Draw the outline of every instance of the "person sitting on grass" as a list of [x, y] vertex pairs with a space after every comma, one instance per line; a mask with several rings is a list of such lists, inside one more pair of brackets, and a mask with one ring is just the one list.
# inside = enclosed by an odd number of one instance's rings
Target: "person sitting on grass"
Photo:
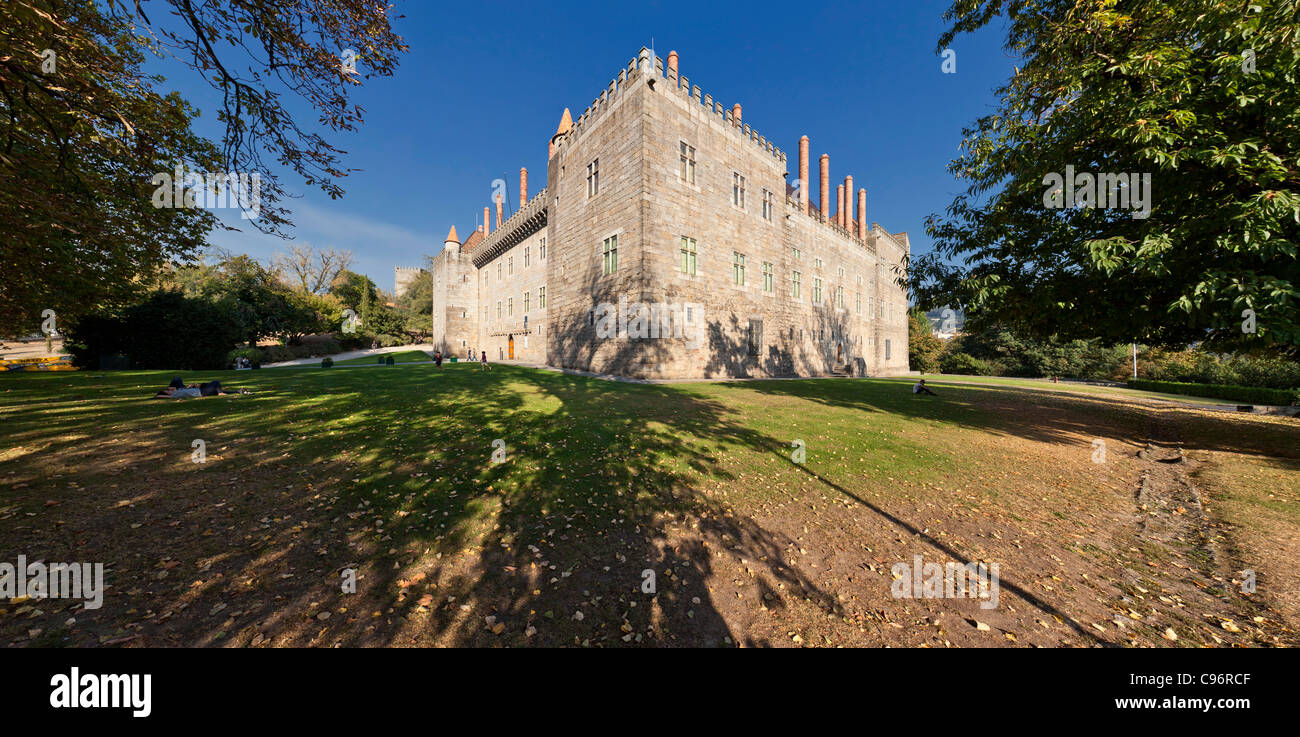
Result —
[[216, 380], [200, 384], [192, 384], [186, 387], [178, 376], [165, 388], [157, 393], [153, 398], [168, 398], [179, 399], [197, 397], [243, 394], [251, 394], [250, 390], [244, 389], [236, 391], [226, 391], [221, 385], [220, 381]]
[[913, 386], [912, 390], [913, 394], [919, 394], [924, 393], [933, 396], [938, 396], [927, 387], [926, 387], [924, 379], [921, 379]]

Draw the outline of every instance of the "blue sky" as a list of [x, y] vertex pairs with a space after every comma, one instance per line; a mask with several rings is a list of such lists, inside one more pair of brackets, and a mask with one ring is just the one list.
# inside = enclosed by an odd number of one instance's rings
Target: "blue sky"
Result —
[[[354, 269], [370, 276], [381, 288], [392, 289], [394, 265], [420, 265], [423, 255], [435, 253], [452, 223], [466, 237], [490, 199], [492, 180], [504, 177], [516, 198], [519, 167], [527, 166], [531, 193], [544, 186], [547, 144], [566, 105], [577, 117], [627, 62], [652, 41], [659, 56], [678, 50], [681, 73], [725, 105], [741, 102], [746, 122], [790, 154], [791, 175], [796, 176], [798, 137], [810, 135], [814, 176], [819, 155], [830, 153], [832, 186], [847, 174], [868, 191], [868, 218], [891, 231], [908, 231], [915, 255], [931, 248], [922, 226], [926, 214], [943, 211], [961, 187], [945, 169], [958, 150], [962, 128], [994, 108], [993, 90], [1012, 73], [1013, 60], [1001, 49], [1001, 24], [955, 41], [957, 73], [943, 74], [936, 48], [947, 0], [832, 3], [500, 2], [489, 6], [426, 0], [397, 0], [396, 30], [411, 47], [393, 78], [368, 81], [354, 97], [365, 110], [365, 124], [356, 133], [326, 137], [348, 153], [345, 164], [362, 170], [342, 180], [348, 195], [335, 202], [288, 173], [283, 182], [303, 199], [294, 200], [295, 238], [287, 242], [244, 227], [242, 233], [213, 233], [211, 243], [264, 259], [293, 241], [353, 250]], [[204, 114], [197, 130], [215, 137], [215, 95], [189, 71], [162, 63], [157, 70]]]

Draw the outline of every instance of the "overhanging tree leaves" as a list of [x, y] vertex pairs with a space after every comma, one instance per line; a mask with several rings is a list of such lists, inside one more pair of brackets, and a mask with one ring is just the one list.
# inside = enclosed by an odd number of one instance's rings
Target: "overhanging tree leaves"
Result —
[[[257, 174], [261, 180], [258, 216], [248, 222], [261, 231], [285, 236], [290, 223], [276, 166], [286, 168], [334, 198], [342, 196], [343, 154], [316, 131], [351, 131], [360, 124], [363, 110], [348, 100], [349, 90], [371, 76], [390, 76], [406, 47], [390, 27], [391, 6], [366, 0], [228, 0], [218, 3], [170, 0], [4, 0], [0, 12], [0, 334], [32, 330], [42, 309], [54, 309], [66, 320], [100, 305], [123, 304], [169, 260], [190, 262], [217, 221], [207, 210], [153, 208], [153, 174], [173, 171], [178, 164], [197, 171]], [[224, 129], [218, 146], [195, 135], [190, 130], [195, 113], [178, 95], [156, 92], [163, 79], [140, 73], [146, 50], [175, 58], [221, 93], [223, 102], [216, 114]], [[295, 100], [306, 101], [319, 115], [316, 127], [288, 112]]]
[[[966, 306], [975, 329], [998, 321], [1035, 335], [1174, 345], [1199, 341], [1225, 348], [1263, 348], [1294, 352], [1300, 345], [1300, 266], [1300, 40], [1296, 0], [1239, 2], [1135, 0], [959, 0], [944, 16], [952, 25], [938, 47], [1005, 14], [1009, 26], [1006, 48], [1024, 64], [1000, 90], [1000, 109], [966, 129], [962, 152], [949, 169], [970, 184], [941, 217], [933, 214], [926, 222], [937, 249], [911, 264], [916, 293], [921, 304]], [[1069, 165], [1075, 172], [1152, 175], [1150, 217], [1135, 217], [1133, 208], [1052, 208], [1050, 174], [1063, 175]]]

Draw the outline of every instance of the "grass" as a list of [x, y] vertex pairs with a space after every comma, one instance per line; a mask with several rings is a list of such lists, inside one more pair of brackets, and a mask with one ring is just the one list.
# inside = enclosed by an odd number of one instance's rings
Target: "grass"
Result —
[[[883, 626], [916, 617], [887, 595], [889, 563], [916, 555], [1001, 560], [1021, 599], [1000, 628], [1041, 644], [1091, 644], [1086, 619], [1109, 621], [1097, 603], [1111, 594], [1096, 581], [1121, 577], [1130, 545], [1122, 536], [1132, 516], [1132, 485], [1140, 475], [1130, 450], [1140, 447], [1154, 418], [1176, 425], [1204, 451], [1211, 471], [1266, 462], [1272, 483], [1295, 483], [1300, 435], [1292, 421], [1137, 406], [1128, 397], [1078, 396], [952, 383], [937, 397], [919, 397], [888, 379], [670, 384], [621, 383], [502, 365], [445, 364], [442, 372], [407, 364], [384, 371], [333, 371], [310, 367], [186, 376], [253, 390], [253, 395], [183, 400], [150, 400], [175, 372], [29, 374], [0, 376], [0, 548], [55, 560], [103, 560], [114, 584], [112, 605], [98, 612], [24, 611], [0, 604], [0, 643], [101, 644], [131, 637], [162, 645], [493, 644], [927, 644], [933, 632]], [[1063, 589], [1053, 557], [1089, 575]], [[1096, 437], [1106, 438], [1114, 460], [1102, 466], [1088, 460]], [[986, 644], [963, 630], [944, 628], [939, 643]], [[337, 580], [348, 569], [361, 574], [358, 594], [343, 594]], [[659, 594], [640, 594], [645, 570], [659, 574]], [[1268, 517], [1271, 532], [1300, 528], [1293, 517]], [[1085, 544], [1103, 546], [1083, 559], [1070, 551]], [[204, 440], [206, 459], [194, 464], [194, 440]]]
[[900, 378], [894, 380], [914, 383], [917, 378], [925, 378], [928, 384], [936, 385], [970, 383], [1002, 386], [1032, 388], [1036, 389], [1087, 394], [1122, 396], [1207, 405], [1224, 405], [1237, 404], [1228, 400], [1132, 389], [1125, 387], [1116, 387], [1069, 382], [1054, 383], [1044, 379], [1031, 379], [1008, 377], [936, 374], [923, 376]]
[[429, 353], [419, 350], [410, 350], [363, 357], [336, 361], [335, 366], [362, 365], [378, 365], [380, 357], [385, 358], [392, 357], [395, 363], [424, 363], [434, 360]]

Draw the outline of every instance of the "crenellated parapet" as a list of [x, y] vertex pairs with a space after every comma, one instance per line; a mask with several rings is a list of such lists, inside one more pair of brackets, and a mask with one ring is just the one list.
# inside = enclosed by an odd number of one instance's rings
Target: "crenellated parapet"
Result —
[[486, 236], [473, 252], [473, 263], [476, 268], [481, 268], [512, 247], [546, 226], [548, 213], [546, 203], [548, 188], [543, 188], [518, 210], [503, 222], [498, 229]]
[[745, 139], [784, 165], [787, 158], [787, 154], [743, 120], [739, 103], [728, 109], [710, 95], [702, 93], [698, 85], [692, 86], [687, 77], [679, 75], [674, 54], [666, 68], [664, 60], [643, 47], [638, 55], [627, 63], [574, 122], [571, 128], [553, 140], [555, 152], [576, 141], [601, 114], [619, 100], [624, 93], [642, 80], [655, 89], [662, 89], [704, 108], [707, 113], [715, 116], [735, 137]]

